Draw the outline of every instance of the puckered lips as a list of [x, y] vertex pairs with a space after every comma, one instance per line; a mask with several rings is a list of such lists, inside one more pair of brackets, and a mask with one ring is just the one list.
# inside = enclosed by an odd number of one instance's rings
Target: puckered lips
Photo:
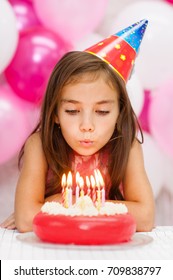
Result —
[[85, 147], [89, 147], [93, 145], [94, 142], [92, 140], [88, 139], [83, 139], [85, 140], [80, 140], [80, 144]]

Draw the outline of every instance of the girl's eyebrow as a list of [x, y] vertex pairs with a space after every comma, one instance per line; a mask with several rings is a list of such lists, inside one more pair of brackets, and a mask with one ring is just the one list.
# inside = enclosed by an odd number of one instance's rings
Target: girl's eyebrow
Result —
[[[70, 99], [62, 99], [61, 102], [63, 103], [67, 103], [80, 104], [81, 102], [76, 100]], [[106, 104], [115, 103], [115, 100], [111, 99], [109, 100], [103, 100], [96, 102], [96, 104], [101, 105], [102, 104]]]
[[96, 103], [97, 104], [106, 104], [109, 103], [107, 104], [111, 103], [115, 103], [115, 100], [111, 99], [113, 100], [103, 100]]
[[68, 103], [79, 104], [80, 102], [75, 100], [69, 99], [61, 99], [61, 102], [64, 103]]

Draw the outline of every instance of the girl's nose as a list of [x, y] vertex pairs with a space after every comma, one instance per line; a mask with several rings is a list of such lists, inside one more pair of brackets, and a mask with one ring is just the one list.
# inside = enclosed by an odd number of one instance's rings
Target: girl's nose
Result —
[[83, 118], [80, 124], [80, 130], [86, 132], [84, 131], [88, 131], [90, 132], [94, 131], [95, 128], [92, 120], [90, 117], [83, 117]]

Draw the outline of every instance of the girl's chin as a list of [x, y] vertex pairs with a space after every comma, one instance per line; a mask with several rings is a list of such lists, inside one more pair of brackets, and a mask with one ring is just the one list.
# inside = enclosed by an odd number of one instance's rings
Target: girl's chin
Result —
[[74, 152], [76, 155], [88, 157], [93, 155], [97, 153], [98, 151], [99, 150], [93, 151], [83, 151], [79, 150], [81, 151], [77, 150], [74, 150]]

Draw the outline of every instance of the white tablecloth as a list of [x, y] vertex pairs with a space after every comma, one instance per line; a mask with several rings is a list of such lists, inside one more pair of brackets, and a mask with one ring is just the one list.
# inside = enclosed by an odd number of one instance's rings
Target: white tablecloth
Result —
[[127, 243], [117, 245], [105, 246], [86, 246], [64, 245], [49, 244], [41, 242], [33, 233], [25, 233], [21, 234], [14, 230], [9, 230], [0, 228], [0, 260], [27, 260], [39, 259], [50, 260], [74, 260], [78, 259], [83, 260], [111, 260], [115, 259], [119, 260], [124, 259], [128, 260], [133, 259], [139, 260], [142, 259], [147, 260], [151, 259], [168, 260], [173, 259], [173, 226], [168, 227], [156, 227], [152, 232], [142, 233], [136, 233], [131, 241]]

